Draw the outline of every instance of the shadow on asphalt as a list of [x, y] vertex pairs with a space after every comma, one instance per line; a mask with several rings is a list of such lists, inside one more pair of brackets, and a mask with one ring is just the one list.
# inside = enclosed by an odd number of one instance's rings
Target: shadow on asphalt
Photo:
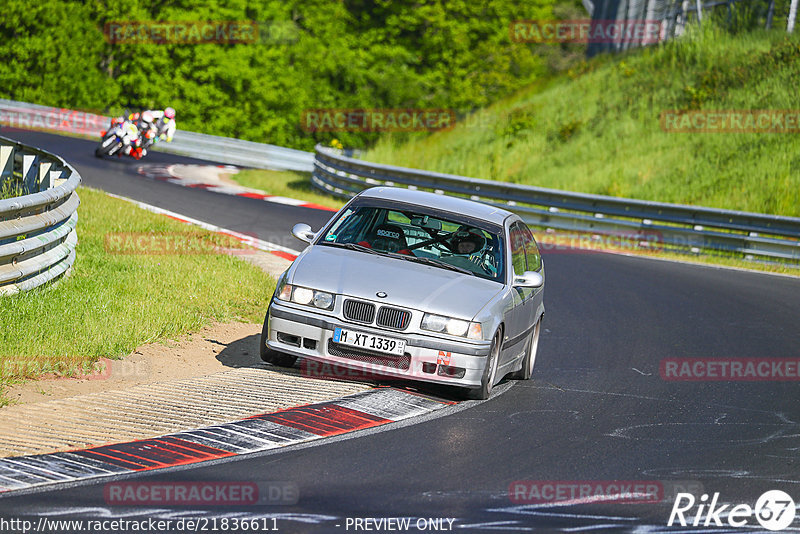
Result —
[[339, 366], [328, 364], [314, 364], [299, 358], [292, 368], [286, 368], [264, 363], [260, 357], [259, 350], [260, 334], [254, 334], [232, 342], [226, 345], [219, 343], [224, 348], [216, 355], [216, 359], [225, 366], [230, 368], [267, 367], [271, 371], [296, 377], [301, 376], [311, 380], [323, 380], [353, 382], [376, 387], [392, 387], [449, 401], [460, 401], [465, 399], [459, 388], [406, 380], [401, 380], [369, 374], [365, 375]]

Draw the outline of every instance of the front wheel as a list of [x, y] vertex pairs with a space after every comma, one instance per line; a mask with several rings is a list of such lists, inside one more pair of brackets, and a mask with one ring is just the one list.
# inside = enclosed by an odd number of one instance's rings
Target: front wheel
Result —
[[537, 354], [542, 318], [537, 321], [530, 340], [529, 345], [522, 363], [522, 368], [511, 375], [512, 379], [523, 380], [527, 380], [531, 378], [535, 362], [536, 354]]
[[108, 136], [101, 141], [100, 145], [96, 148], [95, 153], [95, 157], [111, 156], [121, 148], [121, 143], [114, 138], [114, 136]]
[[265, 317], [260, 340], [260, 355], [262, 360], [277, 366], [284, 367], [292, 367], [296, 361], [297, 357], [275, 351], [267, 346], [267, 342], [269, 334], [268, 322], [269, 318], [269, 311]]
[[484, 400], [488, 399], [491, 394], [495, 382], [499, 358], [500, 349], [502, 342], [502, 330], [498, 330], [495, 335], [491, 346], [488, 359], [482, 377], [480, 387], [469, 389], [466, 392], [467, 399]]

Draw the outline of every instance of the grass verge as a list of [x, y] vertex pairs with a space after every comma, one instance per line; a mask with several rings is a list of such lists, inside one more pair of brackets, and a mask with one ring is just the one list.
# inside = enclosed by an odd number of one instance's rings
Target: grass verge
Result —
[[260, 190], [272, 195], [298, 199], [335, 209], [341, 208], [345, 202], [322, 192], [311, 185], [310, 172], [278, 171], [254, 169], [247, 169], [228, 176], [242, 186]]
[[[174, 338], [217, 321], [262, 321], [275, 281], [259, 269], [230, 255], [208, 251], [218, 247], [237, 247], [222, 237], [144, 210], [95, 190], [80, 187], [81, 206], [79, 212], [77, 257], [72, 274], [55, 285], [8, 297], [0, 297], [0, 406], [8, 402], [1, 392], [9, 384], [47, 374], [68, 375], [80, 374], [101, 357], [121, 358], [143, 343]], [[140, 254], [131, 252], [152, 252], [160, 248], [151, 246], [153, 238], [161, 238], [162, 245], [167, 236], [182, 252]]]

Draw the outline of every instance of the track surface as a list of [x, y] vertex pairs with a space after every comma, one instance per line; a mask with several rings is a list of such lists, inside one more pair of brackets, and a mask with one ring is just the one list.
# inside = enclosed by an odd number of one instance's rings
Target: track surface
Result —
[[95, 158], [93, 154], [96, 143], [82, 139], [59, 136], [52, 134], [3, 128], [0, 134], [23, 142], [49, 150], [63, 157], [78, 170], [83, 180], [83, 185], [131, 198], [185, 215], [198, 220], [251, 235], [260, 239], [297, 250], [302, 244], [289, 234], [293, 224], [301, 220], [317, 228], [326, 222], [333, 213], [313, 209], [282, 205], [265, 206], [263, 201], [241, 197], [224, 198], [225, 195], [211, 194], [199, 189], [188, 188], [135, 175], [135, 169], [141, 165], [162, 165], [171, 163], [206, 164], [216, 165], [216, 163], [152, 151], [142, 160], [138, 162], [130, 158]]
[[[240, 513], [277, 517], [282, 532], [344, 532], [347, 517], [451, 517], [462, 531], [491, 532], [579, 528], [651, 531], [665, 528], [673, 500], [657, 504], [588, 503], [547, 507], [515, 504], [508, 496], [509, 485], [518, 480], [676, 480], [700, 482], [707, 493], [720, 492], [720, 502], [753, 504], [765, 490], [782, 489], [800, 503], [798, 452], [800, 445], [799, 382], [667, 382], [659, 376], [659, 363], [663, 358], [686, 357], [800, 358], [800, 280], [612, 255], [565, 252], [545, 255], [547, 274], [545, 326], [533, 378], [481, 404], [464, 403], [447, 416], [305, 448], [141, 476], [136, 480], [209, 481], [292, 481], [299, 487], [300, 499], [296, 506], [253, 509], [110, 507], [103, 502], [103, 483], [0, 498], [0, 518], [44, 515], [61, 518], [116, 517], [239, 517]], [[287, 246], [297, 246], [285, 237], [292, 224], [304, 220], [317, 229], [331, 214], [184, 188], [137, 177], [127, 161], [100, 161], [92, 157], [93, 143], [46, 134], [6, 131], [2, 134], [57, 152], [77, 167], [87, 185], [133, 198]], [[146, 163], [198, 162], [156, 153]], [[750, 529], [759, 525], [750, 517]]]

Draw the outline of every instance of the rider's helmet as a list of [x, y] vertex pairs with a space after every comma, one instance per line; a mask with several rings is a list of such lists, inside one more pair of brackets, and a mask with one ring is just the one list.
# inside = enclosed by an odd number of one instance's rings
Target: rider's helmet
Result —
[[141, 115], [141, 120], [146, 123], [153, 123], [154, 121], [154, 117], [151, 111], [143, 111]]
[[164, 117], [168, 119], [174, 119], [175, 115], [175, 109], [171, 107], [166, 107], [164, 111]]
[[465, 228], [463, 227], [455, 232], [451, 240], [452, 251], [458, 254], [473, 254], [485, 248], [486, 240], [482, 232], [475, 228]]

